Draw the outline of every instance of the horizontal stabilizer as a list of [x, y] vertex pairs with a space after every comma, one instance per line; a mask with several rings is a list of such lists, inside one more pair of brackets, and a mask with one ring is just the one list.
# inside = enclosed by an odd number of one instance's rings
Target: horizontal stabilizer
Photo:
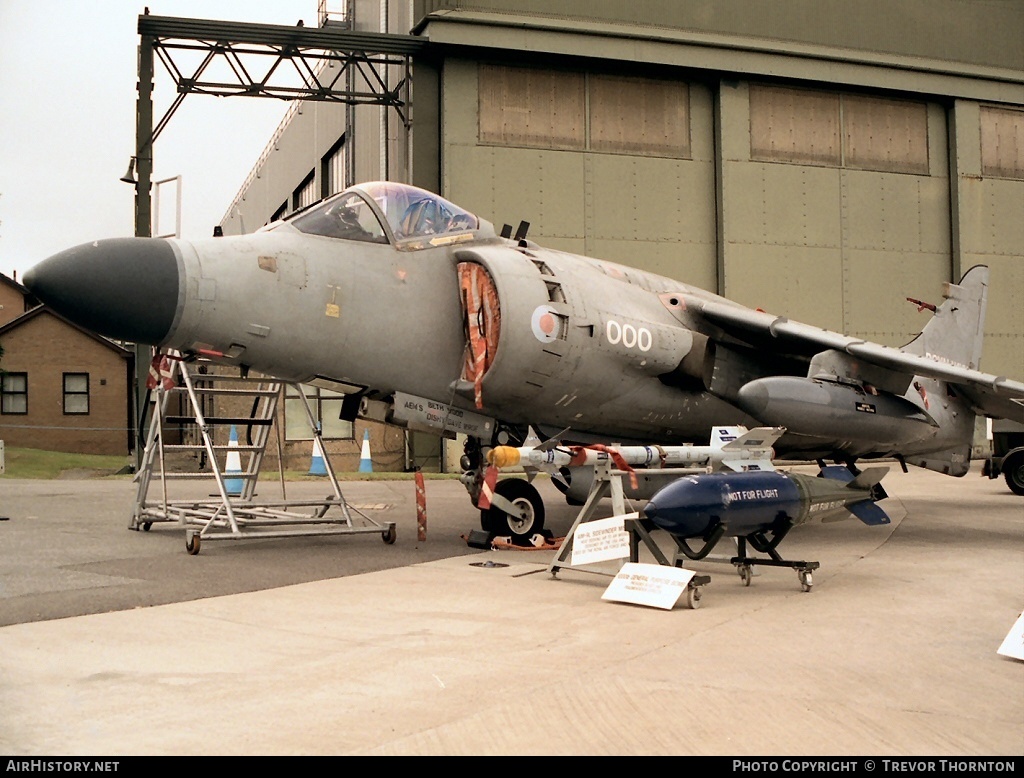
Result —
[[867, 499], [847, 505], [847, 509], [862, 522], [867, 525], [872, 526], [889, 524], [891, 521], [886, 512], [871, 499]]

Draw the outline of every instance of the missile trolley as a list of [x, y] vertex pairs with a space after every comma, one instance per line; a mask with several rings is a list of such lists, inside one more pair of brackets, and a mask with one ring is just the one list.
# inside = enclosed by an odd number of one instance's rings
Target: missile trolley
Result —
[[[737, 555], [729, 561], [735, 565], [744, 584], [750, 586], [753, 565], [790, 567], [797, 571], [803, 591], [811, 591], [812, 571], [820, 567], [817, 562], [783, 560], [776, 549], [792, 528], [813, 520], [827, 520], [851, 514], [869, 526], [890, 524], [890, 517], [875, 502], [888, 496], [879, 484], [889, 468], [873, 466], [856, 475], [845, 466], [823, 466], [817, 477], [798, 473], [764, 472], [711, 473], [683, 476], [667, 485], [652, 497], [640, 512], [640, 521], [666, 531], [675, 541], [680, 555], [691, 560], [704, 560], [724, 536], [737, 539]], [[746, 555], [747, 542], [756, 551], [767, 555], [767, 559]]]

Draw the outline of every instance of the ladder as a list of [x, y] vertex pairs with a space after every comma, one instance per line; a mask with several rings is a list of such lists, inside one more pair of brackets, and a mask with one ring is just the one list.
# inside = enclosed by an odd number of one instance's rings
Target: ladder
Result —
[[[261, 538], [338, 534], [379, 533], [386, 544], [395, 543], [396, 531], [394, 522], [379, 523], [346, 502], [322, 441], [321, 431], [300, 386], [271, 377], [253, 377], [209, 372], [209, 363], [197, 359], [198, 371], [172, 352], [169, 389], [162, 384], [153, 391], [151, 417], [137, 480], [137, 496], [129, 529], [149, 531], [156, 522], [175, 522], [186, 528], [186, 551], [198, 555], [203, 540]], [[275, 421], [284, 386], [296, 387], [315, 445], [322, 454], [332, 493], [320, 500], [289, 500], [286, 496], [280, 428], [277, 437], [281, 500], [255, 501], [255, 490]], [[215, 481], [216, 494], [185, 496], [180, 481], [209, 482]], [[226, 444], [215, 442], [214, 428], [229, 426], [247, 430], [245, 443], [238, 442], [233, 434]], [[217, 414], [218, 401], [235, 405], [252, 400], [249, 415]], [[184, 457], [199, 458], [199, 468], [186, 471], [174, 468], [173, 461]], [[168, 425], [181, 425], [183, 443], [166, 442]], [[159, 496], [150, 495], [159, 484]]]

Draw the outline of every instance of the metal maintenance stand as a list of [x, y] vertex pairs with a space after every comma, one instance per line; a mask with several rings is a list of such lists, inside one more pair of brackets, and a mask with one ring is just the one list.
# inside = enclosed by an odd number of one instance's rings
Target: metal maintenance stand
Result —
[[[194, 371], [184, 361], [173, 359], [170, 377], [175, 383], [169, 390], [160, 385], [154, 390], [153, 411], [139, 474], [136, 504], [129, 529], [148, 531], [155, 522], [177, 522], [186, 529], [185, 546], [189, 554], [198, 554], [203, 540], [277, 538], [314, 535], [379, 533], [386, 544], [395, 543], [396, 530], [394, 522], [378, 523], [346, 502], [326, 452], [322, 458], [332, 494], [320, 500], [292, 500], [286, 499], [280, 433], [277, 437], [281, 500], [255, 502], [255, 488], [285, 382], [270, 378], [253, 378]], [[181, 480], [216, 482], [216, 493], [197, 499], [169, 497], [169, 483]], [[254, 431], [251, 442], [214, 444], [213, 427], [231, 425]], [[190, 453], [208, 463], [208, 471], [174, 472], [168, 468], [168, 455]], [[252, 403], [250, 416], [207, 414], [216, 400]], [[295, 386], [319, 452], [325, 452], [321, 434], [301, 387]], [[165, 444], [166, 424], [184, 424], [183, 436], [191, 442]], [[172, 399], [184, 398], [180, 404], [188, 409], [187, 415], [169, 415]], [[162, 490], [158, 499], [150, 499], [150, 490], [158, 481]], [[232, 458], [238, 457], [238, 466], [232, 467]], [[243, 454], [247, 462], [241, 467]]]
[[[600, 500], [610, 495], [612, 500], [612, 515], [617, 516], [626, 514], [624, 493], [621, 478], [629, 474], [621, 470], [613, 469], [610, 459], [596, 464], [594, 468], [594, 477], [588, 497], [576, 518], [548, 569], [552, 577], [557, 577], [558, 571], [565, 568], [614, 578], [614, 574], [581, 566], [574, 566], [566, 561], [571, 558], [573, 536], [580, 524], [593, 519]], [[641, 519], [626, 518], [623, 523], [630, 536], [630, 562], [637, 562], [639, 554], [638, 533], [660, 564], [670, 565], [669, 561], [644, 528]], [[688, 584], [685, 596], [687, 605], [691, 608], [699, 607], [703, 587], [710, 582], [710, 575], [694, 575]], [[679, 477], [687, 470], [666, 469], [662, 470], [646, 470], [647, 473]], [[682, 567], [682, 563], [677, 559], [675, 567]]]

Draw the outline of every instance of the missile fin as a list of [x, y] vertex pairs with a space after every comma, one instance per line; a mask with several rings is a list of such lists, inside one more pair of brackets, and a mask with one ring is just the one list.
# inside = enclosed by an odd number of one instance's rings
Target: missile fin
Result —
[[[726, 451], [753, 448], [770, 448], [786, 431], [786, 427], [760, 427], [744, 432], [742, 427], [736, 428], [716, 428], [715, 433], [722, 429], [732, 429], [742, 431], [741, 435], [732, 440], [728, 440], [721, 446], [721, 450]], [[717, 443], [721, 440], [713, 434], [713, 443]]]
[[847, 484], [851, 484], [854, 479], [854, 474], [846, 466], [840, 465], [825, 465], [820, 467], [819, 476], [827, 479], [840, 481]]
[[539, 444], [535, 447], [541, 451], [547, 451], [559, 447], [563, 436], [570, 431], [571, 427], [567, 427]]
[[866, 469], [856, 476], [853, 480], [849, 482], [848, 487], [852, 489], [859, 489], [870, 490], [874, 488], [890, 470], [886, 467], [872, 467]]
[[775, 469], [770, 459], [753, 460], [747, 459], [728, 460], [723, 459], [721, 463], [723, 467], [737, 472], [752, 471], [774, 471]]
[[866, 499], [848, 505], [847, 508], [854, 516], [867, 525], [872, 526], [889, 524], [891, 520], [884, 510], [871, 499]]

